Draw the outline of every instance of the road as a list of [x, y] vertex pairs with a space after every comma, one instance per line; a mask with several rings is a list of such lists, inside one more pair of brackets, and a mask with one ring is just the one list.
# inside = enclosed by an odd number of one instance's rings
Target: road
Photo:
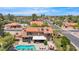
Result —
[[78, 51], [79, 49], [79, 38], [76, 37], [70, 33], [72, 31], [77, 32], [78, 31], [79, 33], [79, 30], [69, 30], [71, 31], [62, 30], [59, 26], [55, 25], [53, 25], [53, 23], [49, 20], [46, 21], [53, 27], [53, 28], [58, 29], [60, 33], [61, 33], [69, 39], [73, 44], [76, 48]]

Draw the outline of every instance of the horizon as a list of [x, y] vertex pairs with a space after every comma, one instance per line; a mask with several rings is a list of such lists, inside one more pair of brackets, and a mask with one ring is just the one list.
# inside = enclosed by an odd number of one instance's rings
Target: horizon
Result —
[[4, 15], [11, 14], [17, 16], [31, 16], [33, 14], [37, 14], [39, 17], [42, 13], [43, 14], [47, 16], [65, 16], [70, 15], [79, 16], [79, 7], [0, 7], [0, 13], [2, 13]]

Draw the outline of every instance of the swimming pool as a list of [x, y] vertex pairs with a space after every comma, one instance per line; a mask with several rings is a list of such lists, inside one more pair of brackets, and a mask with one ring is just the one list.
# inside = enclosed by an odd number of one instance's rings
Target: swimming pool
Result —
[[22, 50], [20, 51], [26, 50], [27, 52], [27, 50], [31, 51], [35, 51], [36, 49], [34, 45], [19, 45], [15, 47], [17, 51], [18, 50]]

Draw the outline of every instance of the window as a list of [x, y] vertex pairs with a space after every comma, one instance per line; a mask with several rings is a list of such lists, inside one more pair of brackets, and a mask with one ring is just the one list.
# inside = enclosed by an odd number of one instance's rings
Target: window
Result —
[[27, 35], [32, 35], [32, 33], [31, 32], [27, 32]]

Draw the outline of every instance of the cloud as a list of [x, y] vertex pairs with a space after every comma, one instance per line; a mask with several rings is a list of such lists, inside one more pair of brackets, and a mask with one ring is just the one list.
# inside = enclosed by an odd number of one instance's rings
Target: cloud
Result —
[[37, 14], [45, 13], [47, 11], [36, 11], [30, 10], [32, 11], [27, 11], [15, 12], [11, 12], [11, 14], [20, 15], [30, 15], [34, 13]]
[[73, 8], [69, 7], [65, 8], [66, 7], [62, 8], [64, 7], [60, 8], [62, 7], [59, 8], [55, 7], [56, 8], [46, 7], [18, 7], [20, 8], [16, 7], [2, 7], [4, 8], [0, 7], [0, 13], [6, 14], [11, 13], [9, 14], [20, 15], [32, 15], [34, 13], [40, 15], [40, 14], [53, 15], [79, 15], [79, 8]]
[[50, 8], [46, 7], [34, 7], [31, 9], [36, 10], [46, 10]]
[[44, 14], [48, 12], [49, 12], [49, 10], [44, 8], [40, 9], [42, 8], [31, 8], [33, 9], [19, 11], [11, 12], [5, 12], [5, 14], [9, 13], [17, 15], [21, 14], [20, 15], [22, 14], [23, 15], [30, 15], [34, 13], [37, 14]]

